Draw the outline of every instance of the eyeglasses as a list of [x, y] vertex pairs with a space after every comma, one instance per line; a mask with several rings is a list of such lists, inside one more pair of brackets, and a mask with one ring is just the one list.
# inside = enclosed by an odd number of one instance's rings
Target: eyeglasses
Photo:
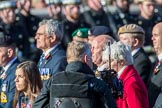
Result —
[[37, 36], [46, 35], [46, 33], [36, 33], [35, 35]]

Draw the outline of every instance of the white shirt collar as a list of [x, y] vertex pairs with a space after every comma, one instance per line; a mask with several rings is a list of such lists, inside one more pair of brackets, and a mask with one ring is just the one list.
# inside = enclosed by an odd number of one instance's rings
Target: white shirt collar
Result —
[[5, 71], [5, 73], [8, 69], [17, 58], [18, 57], [14, 57], [5, 67], [3, 67]]
[[127, 66], [123, 66], [122, 69], [119, 69], [121, 70], [117, 72], [118, 75], [118, 79], [120, 77], [126, 67]]
[[136, 48], [138, 49], [134, 49], [131, 53], [133, 57], [140, 49], [141, 48]]
[[104, 64], [99, 67], [97, 67], [97, 70], [100, 71], [104, 71], [102, 70], [106, 69], [106, 64]]
[[158, 55], [158, 59], [159, 61], [162, 60], [162, 53]]

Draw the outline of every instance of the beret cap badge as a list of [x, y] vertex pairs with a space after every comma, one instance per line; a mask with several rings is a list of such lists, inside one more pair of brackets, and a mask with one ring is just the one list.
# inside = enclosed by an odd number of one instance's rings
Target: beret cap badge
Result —
[[78, 37], [82, 36], [82, 32], [80, 30], [77, 32], [77, 36], [80, 36]]

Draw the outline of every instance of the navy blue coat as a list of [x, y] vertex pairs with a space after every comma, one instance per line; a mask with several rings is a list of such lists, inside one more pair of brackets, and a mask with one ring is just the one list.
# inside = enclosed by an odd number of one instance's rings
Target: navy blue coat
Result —
[[[12, 108], [12, 106], [15, 90], [15, 83], [14, 81], [15, 77], [15, 73], [17, 65], [21, 62], [17, 59], [16, 59], [8, 69], [6, 72], [6, 76], [7, 74], [6, 78], [2, 79], [0, 79], [0, 91], [1, 95], [0, 100], [1, 101], [0, 104], [0, 108], [2, 107], [3, 108]], [[2, 90], [3, 88], [3, 92]], [[5, 92], [4, 90], [5, 88]]]
[[67, 64], [66, 58], [66, 54], [64, 50], [63, 49], [60, 44], [57, 46], [51, 51], [48, 57], [45, 57], [45, 60], [44, 58], [42, 62], [40, 65], [40, 60], [38, 64], [41, 77], [42, 81], [43, 81], [43, 85], [45, 85], [48, 79], [54, 74], [58, 72], [60, 72], [64, 70], [65, 70], [65, 68]]

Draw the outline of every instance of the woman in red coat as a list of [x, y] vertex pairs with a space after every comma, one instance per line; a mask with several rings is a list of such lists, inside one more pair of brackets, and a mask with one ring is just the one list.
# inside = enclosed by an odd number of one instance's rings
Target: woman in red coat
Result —
[[[119, 79], [122, 80], [123, 84], [123, 96], [121, 97], [116, 98], [116, 103], [118, 108], [149, 108], [148, 95], [147, 90], [144, 83], [137, 72], [132, 64], [133, 64], [133, 59], [131, 55], [131, 51], [129, 47], [129, 46], [122, 44], [124, 43], [118, 42], [116, 42], [109, 46], [107, 45], [105, 45], [102, 58], [104, 63], [104, 61], [108, 64], [111, 59], [111, 68], [115, 70], [117, 72], [118, 76]], [[110, 59], [109, 61], [109, 55], [111, 55]], [[109, 68], [108, 66], [110, 65], [107, 65], [108, 69]]]

